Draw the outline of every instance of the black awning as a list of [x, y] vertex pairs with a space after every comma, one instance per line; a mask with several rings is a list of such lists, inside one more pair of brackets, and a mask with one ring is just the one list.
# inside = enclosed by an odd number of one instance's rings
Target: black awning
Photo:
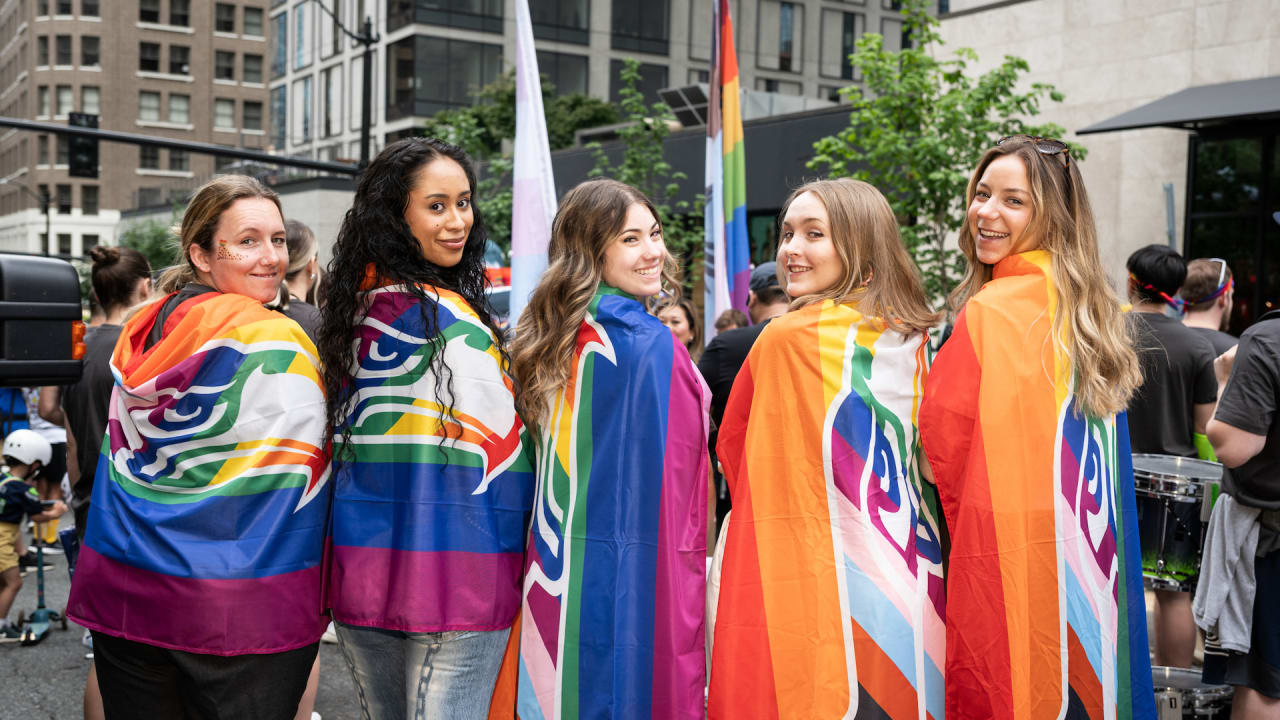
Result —
[[1078, 135], [1151, 127], [1166, 127], [1193, 130], [1224, 123], [1272, 119], [1280, 119], [1280, 76], [1191, 87], [1077, 131]]

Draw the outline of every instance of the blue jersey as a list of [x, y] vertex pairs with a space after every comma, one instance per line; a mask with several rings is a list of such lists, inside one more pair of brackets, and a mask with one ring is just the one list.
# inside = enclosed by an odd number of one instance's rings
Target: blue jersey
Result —
[[1, 473], [0, 478], [0, 523], [20, 523], [24, 516], [42, 513], [44, 509], [36, 489], [22, 480], [7, 473]]

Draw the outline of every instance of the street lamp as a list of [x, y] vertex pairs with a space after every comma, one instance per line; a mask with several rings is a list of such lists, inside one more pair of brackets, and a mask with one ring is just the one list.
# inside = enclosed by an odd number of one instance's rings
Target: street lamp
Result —
[[52, 240], [51, 229], [51, 199], [47, 193], [37, 193], [24, 183], [9, 179], [0, 177], [0, 185], [12, 185], [19, 188], [37, 200], [41, 205], [46, 221], [46, 226], [45, 241], [42, 248], [42, 254], [49, 255], [49, 244]]
[[361, 142], [361, 150], [359, 168], [363, 171], [369, 164], [371, 133], [372, 95], [372, 60], [373, 48], [380, 38], [374, 32], [371, 17], [366, 15], [363, 23], [362, 34], [358, 35], [346, 28], [329, 7], [321, 0], [312, 0], [327, 14], [331, 17], [336, 27], [349, 37], [363, 45], [362, 119]]

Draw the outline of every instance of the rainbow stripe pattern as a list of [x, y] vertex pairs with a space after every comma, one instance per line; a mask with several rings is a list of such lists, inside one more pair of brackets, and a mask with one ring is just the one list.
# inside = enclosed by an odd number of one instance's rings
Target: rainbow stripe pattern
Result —
[[714, 320], [724, 311], [731, 308], [746, 312], [750, 262], [747, 227], [744, 135], [740, 105], [740, 80], [728, 0], [715, 0], [712, 45], [713, 64], [707, 126], [705, 227], [706, 231], [705, 263], [705, 324], [708, 343], [714, 335]]
[[1051, 330], [1057, 310], [1047, 251], [1034, 251], [1008, 257], [994, 267], [993, 279], [962, 309], [951, 337], [937, 356], [920, 415], [920, 428], [951, 532], [946, 665], [948, 718], [1028, 719], [1049, 718], [1155, 718], [1127, 423], [1123, 414], [1102, 419], [1085, 415], [1075, 401], [1072, 366]]
[[327, 455], [324, 448], [325, 398], [318, 376], [315, 348], [296, 323], [242, 295], [207, 293], [182, 302], [166, 319], [164, 337], [148, 350], [144, 345], [164, 302], [156, 302], [126, 323], [111, 361], [116, 383], [92, 497], [91, 518], [69, 599], [68, 615], [83, 626], [130, 640], [168, 648], [217, 655], [280, 652], [317, 642], [326, 624], [321, 605], [322, 554], [330, 488]]
[[550, 418], [538, 437], [536, 501], [529, 535], [521, 619], [517, 715], [524, 720], [596, 718], [703, 718], [705, 675], [704, 639], [708, 392], [686, 351], [638, 301], [601, 286], [580, 326], [571, 381], [554, 402]]
[[943, 720], [945, 620], [942, 529], [935, 490], [920, 477], [916, 418], [928, 370], [928, 346], [923, 335], [906, 336], [861, 313], [852, 305], [822, 301], [774, 319], [757, 340], [735, 383], [716, 445], [734, 500], [726, 537], [714, 638], [709, 703], [711, 718], [913, 718]]
[[[462, 296], [444, 289], [423, 287], [430, 302], [424, 304], [400, 285], [375, 289], [367, 293], [368, 309], [355, 338], [354, 390], [345, 425], [335, 433], [335, 495], [331, 535], [332, 557], [329, 599], [336, 619], [345, 623], [411, 632], [508, 629], [518, 613], [525, 527], [533, 491], [532, 468], [523, 451], [523, 426], [515, 411], [512, 386], [494, 336]], [[441, 352], [449, 371], [437, 375], [430, 361]]]

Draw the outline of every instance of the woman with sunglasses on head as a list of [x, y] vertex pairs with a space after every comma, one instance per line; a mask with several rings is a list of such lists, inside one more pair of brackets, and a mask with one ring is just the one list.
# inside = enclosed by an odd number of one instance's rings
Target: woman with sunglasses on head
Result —
[[611, 179], [584, 181], [564, 195], [553, 223], [548, 267], [519, 319], [512, 348], [512, 373], [522, 394], [522, 415], [529, 423], [537, 448], [537, 489], [527, 548], [520, 644], [519, 718], [618, 718], [691, 719], [704, 717], [705, 681], [704, 627], [708, 469], [707, 430], [708, 391], [683, 345], [641, 302], [662, 292], [679, 293], [676, 263], [665, 248], [656, 210], [640, 191]]
[[352, 673], [366, 719], [486, 718], [500, 686], [499, 671], [519, 607], [523, 544], [534, 477], [522, 451], [522, 428], [496, 325], [484, 295], [484, 225], [473, 203], [476, 181], [472, 162], [460, 148], [433, 138], [407, 138], [388, 145], [363, 172], [332, 252], [319, 343], [334, 443], [334, 489], [328, 595], [342, 652]]
[[968, 212], [958, 241], [968, 263], [967, 275], [951, 298], [959, 310], [953, 334], [935, 358], [920, 413], [921, 438], [935, 477], [951, 541], [947, 572], [946, 705], [948, 718], [1155, 717], [1125, 408], [1142, 378], [1118, 299], [1109, 287], [1098, 253], [1097, 234], [1083, 181], [1064, 142], [1013, 135], [984, 153], [967, 187]]
[[711, 718], [943, 718], [944, 603], [943, 538], [936, 493], [928, 482], [916, 428], [916, 415], [928, 370], [928, 329], [937, 322], [918, 274], [900, 240], [894, 213], [881, 193], [863, 181], [840, 179], [812, 182], [797, 189], [784, 205], [777, 260], [782, 287], [791, 298], [792, 311], [771, 321], [757, 339], [737, 377], [720, 428], [717, 449], [735, 503], [724, 539], [708, 708]]

